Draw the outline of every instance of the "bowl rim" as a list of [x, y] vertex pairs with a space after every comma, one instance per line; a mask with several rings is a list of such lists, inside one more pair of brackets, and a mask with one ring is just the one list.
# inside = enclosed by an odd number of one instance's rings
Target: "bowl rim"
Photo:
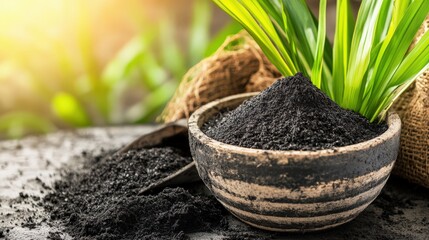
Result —
[[188, 123], [189, 134], [196, 138], [203, 143], [213, 148], [226, 150], [226, 152], [243, 154], [251, 156], [257, 156], [263, 154], [271, 156], [269, 157], [294, 158], [316, 158], [324, 156], [331, 156], [335, 155], [348, 154], [352, 152], [360, 151], [369, 149], [381, 144], [392, 138], [396, 135], [399, 138], [401, 127], [401, 121], [397, 113], [389, 110], [387, 118], [388, 129], [380, 135], [367, 141], [345, 146], [318, 150], [270, 150], [247, 148], [224, 143], [211, 138], [204, 133], [198, 125], [201, 117], [209, 110], [221, 104], [242, 98], [243, 101], [260, 93], [258, 92], [252, 92], [250, 93], [245, 93], [233, 95], [208, 103], [197, 109], [189, 118]]

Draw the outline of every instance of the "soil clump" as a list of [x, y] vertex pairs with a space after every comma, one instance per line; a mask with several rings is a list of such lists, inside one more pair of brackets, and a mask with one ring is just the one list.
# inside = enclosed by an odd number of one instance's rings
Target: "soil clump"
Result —
[[43, 199], [45, 208], [50, 214], [52, 220], [60, 220], [65, 226], [68, 233], [77, 239], [186, 239], [186, 233], [202, 231], [208, 231], [212, 228], [219, 227], [223, 224], [224, 209], [214, 198], [182, 188], [167, 188], [158, 193], [144, 196], [136, 195], [140, 189], [171, 173], [193, 160], [179, 149], [169, 147], [127, 151], [123, 154], [104, 158], [100, 156], [93, 158], [86, 163], [85, 172], [70, 172], [60, 181], [56, 182], [53, 192], [49, 194]]
[[249, 99], [233, 110], [220, 114], [209, 121], [203, 126], [203, 130], [208, 136], [221, 142], [248, 148], [271, 150], [317, 150], [350, 145], [371, 139], [386, 131], [388, 126], [384, 123], [378, 124], [369, 122], [366, 118], [355, 112], [342, 108], [312, 84], [310, 80], [299, 73], [294, 76], [278, 80], [271, 86], [256, 96]]

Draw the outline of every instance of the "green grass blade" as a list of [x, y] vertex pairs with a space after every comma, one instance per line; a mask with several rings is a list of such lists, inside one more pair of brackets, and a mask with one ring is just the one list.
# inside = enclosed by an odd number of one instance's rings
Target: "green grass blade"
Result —
[[194, 1], [193, 11], [192, 24], [190, 30], [190, 39], [189, 50], [190, 64], [194, 65], [201, 60], [204, 56], [205, 51], [208, 45], [210, 32], [210, 27], [211, 13], [210, 2], [207, 0], [200, 0], [198, 1]]
[[286, 36], [288, 39], [288, 44], [291, 48], [293, 53], [294, 53], [297, 64], [297, 69], [302, 72], [305, 76], [311, 77], [311, 73], [312, 67], [309, 62], [309, 60], [299, 49], [298, 43], [296, 43], [294, 37], [292, 36], [296, 36], [296, 30], [295, 32], [294, 27], [290, 22], [290, 18], [289, 21], [284, 4], [283, 0], [280, 4], [280, 8], [282, 17], [281, 22], [282, 20], [283, 24], [285, 30]]
[[[310, 76], [311, 70], [307, 63], [305, 58], [300, 57], [299, 50], [298, 52], [295, 42], [290, 37], [295, 35], [293, 29], [288, 27], [288, 20], [284, 10], [283, 2], [278, 3], [279, 7], [275, 5], [276, 1], [260, 1], [263, 6], [269, 9], [268, 12], [274, 11], [277, 7], [279, 12], [280, 11], [279, 15], [282, 15], [278, 20], [277, 17], [271, 17], [273, 24], [276, 28], [278, 34], [287, 52], [295, 65], [297, 70], [303, 72], [303, 75]], [[274, 13], [275, 16], [278, 13]]]
[[360, 87], [360, 90], [357, 95], [357, 102], [358, 106], [354, 110], [359, 112], [363, 114], [368, 107], [373, 104], [366, 98], [368, 94], [372, 91], [374, 82], [369, 79], [373, 77], [374, 70], [378, 57], [382, 54], [385, 49], [385, 43], [390, 41], [390, 36], [387, 35], [392, 28], [391, 23], [392, 17], [393, 1], [382, 0], [380, 10], [378, 13], [378, 18], [375, 26], [374, 27], [374, 36], [373, 45], [370, 54], [370, 60], [368, 66], [368, 70], [363, 77], [363, 80]]
[[[295, 43], [298, 50], [298, 55], [301, 62], [301, 66], [308, 66], [312, 70], [315, 63], [318, 35], [318, 24], [317, 20], [308, 7], [305, 1], [301, 0], [282, 0], [284, 8], [284, 11], [288, 19], [288, 25], [286, 26], [292, 34], [291, 40]], [[323, 51], [323, 58], [322, 77], [325, 84], [321, 84], [322, 90], [328, 94], [333, 99], [332, 72], [332, 48], [326, 37], [322, 40], [325, 42], [325, 47]], [[308, 72], [306, 75], [310, 77], [313, 82], [312, 72]], [[305, 68], [300, 70], [306, 70]], [[319, 84], [316, 81], [315, 84]]]
[[427, 71], [429, 67], [429, 48], [426, 46], [429, 46], [429, 32], [424, 34], [424, 35], [412, 50], [403, 61], [394, 75], [388, 88], [382, 96], [382, 102], [377, 108], [371, 120], [374, 121], [379, 117], [379, 120], [382, 120], [390, 107], [396, 100], [414, 81], [417, 77]]
[[333, 77], [332, 79], [334, 87], [334, 101], [342, 102], [344, 86], [344, 82], [347, 76], [348, 66], [348, 62], [350, 54], [350, 47], [352, 39], [355, 22], [353, 16], [351, 8], [350, 0], [337, 0], [336, 17], [336, 28], [334, 40], [333, 55]]
[[380, 0], [382, 1], [381, 5], [377, 22], [374, 34], [374, 45], [376, 45], [384, 41], [388, 32], [392, 28], [390, 27], [392, 20], [392, 10], [394, 7], [394, 2], [398, 2], [396, 1], [384, 0]]
[[399, 65], [405, 57], [406, 54], [417, 32], [429, 11], [429, 1], [423, 0], [415, 0], [407, 9], [406, 13], [399, 23], [390, 40], [384, 42], [376, 61], [374, 68], [374, 72], [368, 81], [374, 85], [371, 89], [370, 94], [366, 97], [371, 99], [374, 103], [363, 112], [364, 114], [372, 119], [376, 117], [375, 115], [381, 103], [384, 99], [381, 98], [388, 88], [389, 84]]
[[133, 70], [141, 65], [141, 58], [148, 50], [148, 48], [152, 43], [154, 39], [154, 32], [149, 30], [146, 34], [142, 34], [132, 39], [123, 46], [121, 50], [117, 53], [115, 57], [109, 61], [103, 71], [101, 76], [102, 82], [106, 87], [113, 88], [118, 84], [124, 81], [124, 79], [128, 79]]
[[[283, 0], [284, 10], [288, 20], [287, 27], [295, 34], [291, 36], [291, 40], [295, 42], [297, 47], [302, 55], [302, 58], [306, 59], [309, 66], [313, 66], [316, 53], [317, 41], [317, 24], [308, 7], [304, 1], [298, 0]], [[310, 77], [312, 73], [308, 73]]]
[[267, 57], [278, 69], [283, 75], [288, 76], [295, 74], [297, 71], [293, 62], [287, 52], [280, 52], [282, 44], [280, 37], [277, 35], [275, 27], [274, 27], [268, 14], [262, 11], [262, 6], [257, 2], [237, 0], [238, 1], [220, 0], [214, 0], [215, 3], [243, 26], [255, 40], [259, 45]]
[[135, 123], [146, 123], [154, 119], [159, 113], [162, 108], [168, 101], [174, 93], [174, 92], [177, 87], [177, 83], [173, 81], [167, 81], [166, 83], [160, 86], [155, 90], [147, 94], [141, 101], [130, 108], [125, 114], [127, 121]]
[[326, 0], [320, 1], [319, 16], [318, 21], [303, 0], [275, 0], [271, 1], [257, 0], [252, 1], [238, 0], [234, 1], [224, 0], [213, 0], [223, 9], [241, 23], [257, 42], [272, 63], [276, 65], [284, 75], [291, 75], [299, 71], [310, 77], [315, 85], [328, 95], [342, 107], [356, 111], [373, 121], [379, 116], [383, 116], [394, 99], [410, 85], [417, 75], [423, 72], [429, 65], [429, 35], [425, 35], [419, 43], [409, 52], [409, 47], [424, 19], [429, 14], [429, 0], [405, 0], [401, 1], [381, 0], [363, 0], [355, 23], [353, 17], [350, 0], [338, 0], [336, 21], [337, 25], [333, 49], [326, 37]]
[[394, 3], [394, 6], [392, 14], [392, 20], [389, 31], [388, 36], [392, 34], [395, 30], [400, 21], [404, 15], [405, 12], [408, 7], [412, 2], [414, 0], [403, 0], [399, 1], [395, 1]]
[[428, 68], [429, 60], [429, 48], [426, 46], [429, 46], [429, 32], [426, 32], [419, 41], [401, 63], [391, 80], [389, 87], [393, 87], [397, 86], [401, 84], [409, 79], [413, 79], [419, 75], [423, 72]]
[[413, 83], [415, 79], [429, 69], [429, 48], [426, 46], [429, 46], [429, 31], [422, 36], [422, 37], [413, 49], [407, 56], [401, 64], [393, 77], [392, 76], [391, 85], [387, 88], [396, 90], [387, 91], [382, 97], [382, 99], [385, 99], [376, 111], [372, 120], [375, 120], [375, 117], [381, 115], [380, 120], [384, 118], [385, 115], [390, 107], [403, 92]]
[[325, 45], [326, 33], [326, 0], [322, 0], [320, 1], [319, 10], [319, 20], [318, 31], [317, 42], [315, 60], [312, 70], [312, 80], [316, 87], [321, 88], [322, 86], [322, 76], [323, 54]]
[[181, 79], [186, 72], [187, 67], [185, 55], [175, 37], [175, 28], [173, 22], [173, 20], [169, 18], [165, 18], [160, 24], [160, 40], [159, 38], [160, 43], [159, 47], [160, 53], [160, 59], [162, 64], [165, 68], [169, 69], [171, 73], [175, 79]]
[[285, 40], [279, 33], [271, 17], [264, 12], [261, 5], [258, 3], [250, 1], [243, 1], [245, 7], [249, 12], [253, 13], [256, 21], [261, 25], [264, 32], [271, 40], [274, 47], [281, 56], [286, 66], [293, 66], [294, 71], [291, 71], [293, 74], [297, 72], [296, 63], [294, 60], [293, 54], [288, 49], [288, 45], [281, 41]]
[[[164, 65], [160, 64], [157, 60], [156, 54], [149, 49], [141, 53], [139, 60], [139, 65], [132, 70], [137, 71], [140, 77], [138, 78], [139, 82], [143, 88], [149, 91], [153, 91], [154, 90], [164, 83], [171, 74], [169, 71], [173, 71]], [[181, 77], [177, 76], [180, 78], [175, 78], [175, 80], [180, 81]], [[175, 74], [180, 74], [179, 72]], [[128, 77], [131, 78], [131, 76]]]
[[349, 57], [347, 77], [344, 86], [343, 101], [339, 103], [342, 107], [358, 111], [362, 87], [360, 86], [364, 85], [364, 77], [368, 69], [368, 66], [370, 62], [371, 48], [374, 42], [375, 32], [377, 22], [382, 1], [363, 0], [361, 4], [356, 23], [351, 45], [350, 57]]
[[[282, 21], [284, 20], [283, 18], [284, 12], [282, 11], [283, 9], [283, 2], [278, 0], [273, 0], [269, 1], [259, 0], [259, 2], [263, 8], [275, 21], [281, 25], [281, 23], [285, 23]], [[285, 26], [287, 25], [282, 25], [282, 29], [285, 29]]]

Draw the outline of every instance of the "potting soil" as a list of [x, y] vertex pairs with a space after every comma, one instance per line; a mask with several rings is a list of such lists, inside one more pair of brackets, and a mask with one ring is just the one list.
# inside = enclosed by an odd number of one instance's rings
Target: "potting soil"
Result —
[[235, 109], [214, 117], [203, 126], [203, 130], [210, 137], [224, 143], [250, 148], [272, 150], [317, 150], [350, 145], [371, 139], [385, 132], [387, 128], [386, 124], [370, 123], [366, 118], [355, 112], [342, 108], [311, 83], [308, 79], [299, 73], [294, 76], [278, 80], [273, 85], [254, 97], [246, 101]]
[[166, 147], [130, 151], [126, 153], [106, 158], [99, 156], [87, 162], [85, 172], [75, 172], [69, 173], [60, 181], [56, 182], [53, 192], [45, 197], [43, 203], [53, 219], [62, 221], [65, 225], [65, 230], [73, 237], [77, 239], [185, 239], [185, 233], [204, 231], [208, 231], [212, 228], [221, 227], [223, 223], [223, 208], [214, 198], [191, 192], [183, 188], [167, 188], [158, 193], [142, 196], [137, 195], [140, 189], [173, 172], [191, 162], [191, 158], [178, 149]]

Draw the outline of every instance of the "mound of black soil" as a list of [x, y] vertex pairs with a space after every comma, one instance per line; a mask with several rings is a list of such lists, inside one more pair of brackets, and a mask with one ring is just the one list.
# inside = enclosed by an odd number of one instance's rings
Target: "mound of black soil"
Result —
[[258, 95], [246, 101], [237, 108], [231, 111], [213, 118], [203, 126], [203, 130], [208, 136], [225, 143], [250, 148], [272, 150], [315, 150], [350, 145], [372, 139], [387, 130], [386, 124], [371, 124], [367, 119], [355, 112], [343, 109], [317, 88], [299, 72], [297, 75], [279, 80]]
[[174, 148], [167, 147], [132, 151], [119, 155], [107, 158], [97, 157], [86, 163], [87, 171], [79, 173], [75, 172], [67, 174], [63, 179], [55, 184], [54, 192], [47, 195], [44, 199], [44, 204], [53, 220], [60, 220], [65, 224], [67, 232], [77, 239], [184, 239], [186, 233], [202, 231], [208, 231], [223, 224], [223, 208], [214, 198], [191, 192], [182, 188], [168, 188], [159, 193], [146, 196], [137, 196], [139, 190], [185, 165], [191, 161], [190, 156], [184, 156], [180, 150]]

